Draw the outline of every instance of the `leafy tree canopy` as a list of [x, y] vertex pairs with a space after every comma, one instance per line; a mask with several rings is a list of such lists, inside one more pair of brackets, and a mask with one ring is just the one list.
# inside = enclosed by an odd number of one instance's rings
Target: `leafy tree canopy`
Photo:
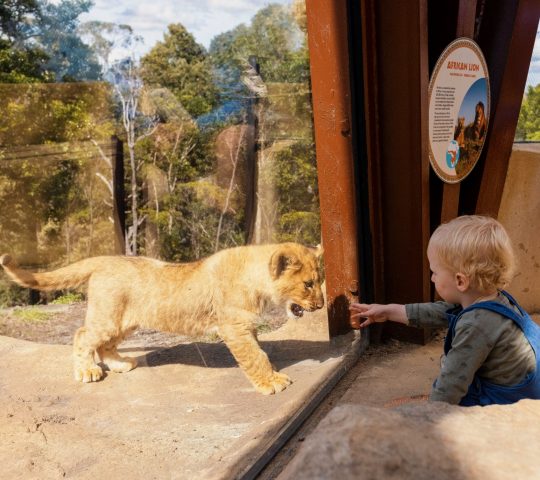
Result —
[[173, 24], [168, 26], [168, 32], [164, 36], [164, 40], [156, 44], [148, 54], [141, 59], [142, 77], [145, 83], [152, 87], [167, 88], [176, 96], [184, 108], [193, 116], [198, 116], [210, 111], [215, 102], [216, 91], [212, 79], [210, 67], [204, 47], [198, 44], [192, 35], [180, 24]]
[[94, 53], [81, 39], [78, 31], [80, 15], [88, 11], [93, 4], [90, 0], [63, 0], [56, 4], [46, 0], [6, 0], [0, 3], [0, 81], [7, 83], [95, 80], [100, 78], [101, 69]]
[[39, 18], [40, 10], [38, 0], [3, 0], [0, 4], [0, 39], [7, 40], [15, 46], [19, 47], [22, 42], [30, 37], [30, 28], [31, 22], [28, 20]]
[[536, 141], [540, 141], [540, 84], [533, 86], [529, 86], [525, 97], [522, 104], [518, 121], [516, 133], [516, 139], [521, 140]]
[[260, 10], [253, 18], [249, 27], [242, 24], [230, 31], [217, 36], [212, 41], [209, 52], [213, 62], [217, 68], [241, 70], [251, 55], [255, 56], [259, 62], [261, 76], [264, 81], [279, 82], [295, 82], [306, 81], [309, 77], [307, 50], [305, 38], [291, 9], [286, 6], [274, 4]]
[[55, 81], [67, 81], [96, 80], [100, 78], [101, 69], [96, 56], [92, 49], [81, 40], [78, 30], [79, 24], [79, 16], [89, 10], [93, 4], [90, 0], [63, 0], [55, 5], [45, 0], [41, 0], [41, 20], [36, 29], [36, 36], [43, 49], [49, 58], [45, 65], [45, 69], [53, 74]]

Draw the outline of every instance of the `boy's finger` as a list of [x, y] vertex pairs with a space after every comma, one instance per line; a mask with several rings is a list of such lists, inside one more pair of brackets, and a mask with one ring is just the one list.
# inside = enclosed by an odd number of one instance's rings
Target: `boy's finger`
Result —
[[370, 308], [370, 306], [369, 304], [351, 303], [349, 307], [350, 309], [361, 310], [365, 310]]
[[360, 323], [359, 327], [362, 328], [366, 327], [373, 323], [373, 320], [372, 320], [368, 318], [364, 322]]
[[367, 308], [369, 309], [359, 310], [361, 309], [355, 310], [351, 310], [351, 314], [354, 315], [364, 317], [369, 317], [374, 316], [378, 314], [375, 310], [371, 309]]

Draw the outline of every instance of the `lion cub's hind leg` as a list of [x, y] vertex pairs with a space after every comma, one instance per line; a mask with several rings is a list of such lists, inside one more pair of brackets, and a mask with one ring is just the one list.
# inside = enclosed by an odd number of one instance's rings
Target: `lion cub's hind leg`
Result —
[[117, 351], [117, 347], [124, 339], [125, 335], [123, 335], [112, 339], [108, 342], [98, 347], [97, 352], [101, 362], [105, 364], [110, 371], [121, 373], [127, 372], [133, 369], [137, 366], [137, 360], [134, 358], [120, 356]]

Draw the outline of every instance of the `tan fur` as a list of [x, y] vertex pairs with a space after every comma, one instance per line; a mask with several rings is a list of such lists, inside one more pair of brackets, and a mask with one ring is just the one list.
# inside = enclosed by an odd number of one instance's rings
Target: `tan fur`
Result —
[[264, 307], [271, 302], [286, 305], [289, 311], [297, 304], [305, 310], [312, 311], [323, 307], [324, 302], [318, 265], [321, 250], [312, 249], [293, 243], [274, 245], [248, 246], [223, 250], [201, 261], [184, 264], [173, 264], [142, 257], [96, 257], [83, 260], [51, 272], [35, 273], [18, 268], [8, 255], [0, 256], [0, 263], [10, 278], [21, 286], [42, 290], [55, 290], [76, 287], [88, 282], [88, 307], [84, 325], [76, 333], [74, 341], [74, 372], [76, 380], [84, 382], [99, 381], [103, 375], [102, 367], [95, 362], [95, 353], [111, 371], [126, 372], [136, 367], [136, 359], [119, 357], [116, 346], [129, 334], [138, 327], [155, 329], [190, 335], [199, 335], [216, 328], [242, 369], [258, 391], [266, 395], [285, 389], [291, 382], [287, 375], [275, 371], [258, 343], [254, 323]]

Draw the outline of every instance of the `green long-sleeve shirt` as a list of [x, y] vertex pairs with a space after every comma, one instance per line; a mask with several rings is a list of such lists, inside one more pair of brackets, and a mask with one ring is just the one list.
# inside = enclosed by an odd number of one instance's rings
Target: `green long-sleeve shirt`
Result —
[[[451, 349], [446, 356], [442, 357], [440, 374], [431, 392], [430, 400], [457, 404], [464, 397], [476, 374], [492, 383], [508, 386], [520, 383], [536, 366], [534, 351], [520, 328], [510, 319], [495, 312], [483, 309], [476, 309], [464, 314], [457, 323]], [[445, 311], [456, 306], [445, 302], [410, 304], [405, 306], [410, 325], [421, 327], [448, 327]], [[509, 301], [500, 293], [496, 301], [509, 306]]]

